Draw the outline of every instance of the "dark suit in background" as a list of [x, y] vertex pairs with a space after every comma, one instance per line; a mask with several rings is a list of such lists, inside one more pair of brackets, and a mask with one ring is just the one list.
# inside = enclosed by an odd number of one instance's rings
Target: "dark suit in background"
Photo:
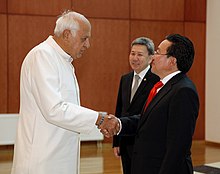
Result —
[[[140, 114], [144, 104], [145, 103], [151, 89], [158, 80], [159, 82], [159, 77], [151, 73], [149, 62], [150, 62], [154, 53], [154, 44], [152, 40], [148, 38], [144, 37], [139, 37], [132, 41], [131, 46], [129, 57], [129, 63], [133, 71], [121, 77], [120, 86], [119, 88], [117, 102], [115, 115], [119, 118], [125, 117], [136, 114]], [[113, 141], [113, 150], [114, 154], [117, 158], [121, 156], [123, 171], [124, 174], [131, 174], [131, 161], [133, 149], [134, 139], [135, 132], [134, 134], [124, 137], [120, 137], [114, 136]]]
[[[117, 102], [115, 115], [120, 118], [122, 117], [126, 117], [131, 115], [140, 114], [144, 104], [145, 104], [147, 98], [151, 89], [154, 85], [155, 83], [159, 81], [159, 77], [152, 73], [151, 74], [150, 68], [145, 75], [145, 76], [141, 82], [130, 104], [131, 89], [134, 72], [131, 72], [121, 77], [120, 86], [119, 88]], [[133, 134], [128, 136], [124, 136], [118, 137], [119, 136], [114, 136], [113, 141], [113, 147], [120, 147], [120, 150], [124, 173], [130, 173], [131, 165], [131, 159], [133, 151], [133, 147], [134, 143], [135, 133]]]

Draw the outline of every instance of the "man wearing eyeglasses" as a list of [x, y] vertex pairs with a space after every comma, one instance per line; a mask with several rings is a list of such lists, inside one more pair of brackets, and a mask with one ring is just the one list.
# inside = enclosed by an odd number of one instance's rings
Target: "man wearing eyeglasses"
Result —
[[[192, 139], [194, 132], [199, 110], [199, 100], [195, 85], [187, 76], [186, 74], [190, 69], [193, 63], [194, 57], [194, 47], [192, 42], [186, 37], [176, 34], [171, 34], [165, 38], [165, 40], [161, 42], [151, 62], [151, 71], [160, 77], [160, 82], [163, 86], [155, 90], [157, 93], [145, 108], [144, 112], [139, 117], [138, 115], [134, 116], [120, 118], [120, 131], [119, 136], [122, 135], [124, 136], [136, 133], [131, 169], [131, 174], [193, 174], [193, 169], [191, 157], [191, 151]], [[102, 132], [106, 132], [104, 127], [102, 127]]]

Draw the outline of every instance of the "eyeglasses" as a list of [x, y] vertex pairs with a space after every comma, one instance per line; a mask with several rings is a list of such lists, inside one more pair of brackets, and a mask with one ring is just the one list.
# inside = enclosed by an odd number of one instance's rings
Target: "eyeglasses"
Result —
[[154, 55], [168, 55], [166, 54], [162, 54], [157, 51], [156, 52], [155, 50]]

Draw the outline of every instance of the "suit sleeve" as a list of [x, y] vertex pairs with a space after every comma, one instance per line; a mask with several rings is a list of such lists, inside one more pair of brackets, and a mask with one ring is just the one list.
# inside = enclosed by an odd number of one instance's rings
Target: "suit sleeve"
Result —
[[194, 131], [198, 114], [199, 106], [199, 101], [198, 97], [197, 92], [190, 88], [182, 88], [173, 96], [169, 105], [169, 110], [167, 128], [167, 149], [161, 166], [159, 174], [175, 174], [184, 162], [186, 162], [186, 157], [190, 155], [190, 151], [192, 140], [192, 138]]
[[139, 115], [136, 115], [125, 117], [120, 118], [122, 124], [122, 128], [120, 132], [119, 136], [135, 136], [136, 134], [137, 129], [141, 114], [137, 114]]

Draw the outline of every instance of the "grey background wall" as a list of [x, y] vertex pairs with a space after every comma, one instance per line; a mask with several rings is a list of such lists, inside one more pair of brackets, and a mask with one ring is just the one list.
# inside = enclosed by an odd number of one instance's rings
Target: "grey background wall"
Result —
[[219, 108], [220, 100], [219, 94], [220, 84], [219, 76], [220, 72], [219, 68], [220, 64], [219, 48], [220, 38], [220, 21], [218, 17], [220, 14], [220, 1], [218, 0], [208, 0], [207, 5], [207, 27], [206, 58], [206, 88], [205, 86], [206, 92], [206, 100], [205, 129], [205, 140], [211, 142], [220, 143], [220, 125], [219, 127], [220, 119], [220, 112]]

